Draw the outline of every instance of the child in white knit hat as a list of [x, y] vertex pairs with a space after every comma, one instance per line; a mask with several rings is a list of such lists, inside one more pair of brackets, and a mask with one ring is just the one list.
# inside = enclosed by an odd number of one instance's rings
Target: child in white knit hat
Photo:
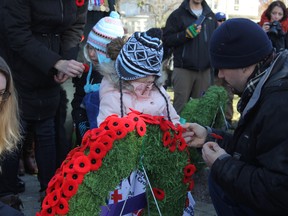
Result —
[[71, 102], [73, 108], [72, 113], [74, 124], [76, 130], [77, 140], [77, 144], [80, 144], [81, 139], [84, 134], [89, 128], [93, 128], [97, 127], [96, 118], [98, 114], [99, 96], [99, 87], [102, 77], [98, 72], [95, 67], [99, 64], [111, 61], [111, 58], [107, 54], [106, 47], [113, 39], [120, 38], [124, 37], [124, 31], [122, 23], [120, 19], [120, 15], [116, 11], [112, 11], [109, 16], [103, 18], [99, 20], [91, 30], [88, 36], [86, 44], [83, 49], [85, 60], [85, 64], [87, 69], [87, 73], [83, 73], [82, 78], [75, 78], [73, 81], [75, 89], [74, 97], [72, 103]]

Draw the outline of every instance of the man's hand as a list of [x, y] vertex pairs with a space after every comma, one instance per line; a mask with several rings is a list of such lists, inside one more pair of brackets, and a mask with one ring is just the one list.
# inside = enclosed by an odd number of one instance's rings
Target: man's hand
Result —
[[82, 74], [85, 69], [84, 64], [74, 60], [58, 60], [54, 67], [59, 71], [57, 72], [59, 72], [63, 73], [69, 77], [74, 77], [79, 76], [80, 78]]
[[184, 138], [188, 146], [192, 147], [201, 148], [203, 145], [206, 139], [208, 133], [206, 129], [202, 126], [198, 124], [194, 123], [187, 123], [181, 127], [186, 128], [186, 130], [183, 134], [183, 138]]
[[189, 38], [194, 38], [200, 33], [201, 29], [201, 25], [197, 26], [196, 24], [193, 24], [189, 26], [186, 28], [186, 37]]
[[217, 143], [213, 142], [208, 142], [204, 144], [202, 150], [202, 156], [207, 165], [210, 167], [212, 166], [216, 159], [222, 155], [227, 154], [225, 150], [218, 145]]

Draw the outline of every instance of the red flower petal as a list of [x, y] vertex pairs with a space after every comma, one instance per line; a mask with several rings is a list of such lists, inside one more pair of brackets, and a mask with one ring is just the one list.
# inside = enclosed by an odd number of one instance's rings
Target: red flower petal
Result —
[[49, 205], [52, 207], [56, 205], [58, 203], [61, 196], [60, 188], [59, 190], [55, 190], [51, 193], [46, 195], [48, 204]]
[[56, 206], [56, 210], [55, 208], [56, 214], [62, 215], [66, 215], [67, 214], [69, 210], [69, 206], [67, 200], [63, 198], [61, 198]]
[[89, 70], [90, 66], [88, 64], [84, 63], [83, 65], [85, 68], [83, 72], [83, 73], [87, 73]]
[[170, 144], [172, 140], [170, 132], [168, 130], [164, 132], [162, 139], [163, 144], [166, 148], [169, 144], [170, 146]]
[[84, 5], [84, 0], [76, 0], [76, 4], [79, 8], [80, 7]]
[[90, 167], [91, 171], [95, 171], [99, 169], [102, 165], [102, 161], [101, 159], [97, 159], [97, 156], [94, 154], [96, 153], [90, 152], [88, 156], [90, 163]]
[[189, 164], [185, 166], [183, 171], [185, 176], [189, 176], [188, 177], [193, 175], [195, 173], [196, 169], [195, 165], [193, 164]]
[[176, 145], [172, 143], [173, 144], [169, 146], [169, 150], [170, 152], [174, 152], [176, 149]]
[[68, 180], [74, 181], [78, 184], [81, 184], [83, 182], [84, 178], [84, 174], [78, 173], [67, 173], [66, 178]]
[[178, 141], [178, 145], [177, 146], [179, 151], [184, 151], [187, 146], [186, 142], [182, 136]]
[[105, 157], [107, 152], [105, 145], [103, 143], [97, 142], [98, 143], [94, 143], [90, 148], [90, 152], [94, 152], [95, 153], [95, 157], [98, 159], [101, 159]]
[[76, 194], [76, 193], [78, 189], [78, 183], [77, 185], [76, 181], [68, 180], [66, 180], [63, 185], [62, 190], [63, 188], [63, 194], [67, 197], [71, 197]]
[[152, 188], [153, 193], [156, 199], [162, 201], [165, 197], [165, 192], [163, 190], [156, 188]]
[[122, 118], [122, 120], [124, 127], [128, 132], [132, 132], [134, 130], [135, 126], [135, 122], [134, 122], [130, 119], [126, 118]]
[[144, 121], [140, 119], [137, 123], [136, 126], [137, 134], [138, 132], [139, 136], [144, 136], [146, 133], [146, 125]]
[[51, 179], [48, 184], [48, 188], [54, 186], [54, 184], [58, 183], [56, 182], [61, 182], [63, 180], [63, 176], [59, 174], [55, 174]]
[[46, 209], [42, 209], [41, 213], [39, 214], [42, 216], [52, 216], [53, 215], [54, 216], [55, 214], [55, 209], [50, 207], [51, 208]]
[[127, 130], [123, 129], [125, 130], [119, 128], [119, 129], [115, 131], [116, 133], [116, 140], [123, 139], [127, 134]]
[[106, 149], [107, 152], [112, 149], [114, 141], [112, 138], [107, 135], [102, 136], [99, 140], [99, 142], [103, 143], [105, 145]]
[[194, 185], [194, 180], [192, 178], [191, 181], [189, 183], [188, 190], [191, 191], [194, 187], [195, 183]]
[[87, 156], [83, 155], [84, 156], [81, 156], [75, 159], [74, 164], [74, 170], [77, 172], [87, 174], [85, 173], [89, 172], [90, 168], [90, 162]]

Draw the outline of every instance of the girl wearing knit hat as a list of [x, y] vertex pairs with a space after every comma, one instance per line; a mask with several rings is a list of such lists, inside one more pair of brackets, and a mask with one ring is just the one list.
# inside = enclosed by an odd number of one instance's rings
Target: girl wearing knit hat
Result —
[[[120, 15], [116, 11], [112, 11], [109, 16], [103, 18], [99, 20], [91, 30], [88, 36], [86, 44], [84, 47], [83, 51], [87, 67], [87, 73], [83, 73], [82, 77], [73, 79], [73, 81], [75, 88], [75, 92], [74, 97], [72, 103], [72, 115], [76, 131], [77, 139], [77, 144], [81, 144], [81, 139], [84, 134], [89, 128], [93, 128], [97, 127], [96, 118], [98, 114], [99, 102], [99, 87], [102, 77], [96, 69], [96, 65], [111, 61], [111, 57], [107, 55], [106, 46], [114, 39], [119, 38], [121, 39], [124, 35], [124, 31], [122, 23], [120, 19]], [[118, 51], [120, 51], [120, 47]]]
[[164, 116], [175, 124], [179, 122], [179, 117], [170, 102], [169, 96], [163, 87], [166, 77], [161, 70], [161, 64], [163, 56], [163, 48], [161, 39], [162, 34], [161, 29], [153, 28], [145, 32], [136, 32], [130, 37], [121, 50], [116, 60], [115, 64], [106, 64], [100, 65], [100, 71], [104, 76], [100, 88], [100, 111], [97, 120], [100, 125], [105, 119], [105, 118], [112, 114], [116, 114], [123, 117], [133, 109], [142, 113], [160, 116]]

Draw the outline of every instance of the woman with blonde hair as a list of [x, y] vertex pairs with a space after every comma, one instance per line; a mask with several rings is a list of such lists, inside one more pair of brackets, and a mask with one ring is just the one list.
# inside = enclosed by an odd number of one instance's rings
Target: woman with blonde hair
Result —
[[[0, 123], [0, 159], [4, 158], [6, 154], [10, 153], [17, 149], [17, 144], [21, 138], [20, 132], [19, 115], [18, 109], [17, 96], [15, 91], [11, 73], [10, 69], [6, 63], [3, 58], [0, 57]], [[14, 209], [20, 210], [21, 200], [15, 195], [10, 195], [12, 196], [2, 197], [0, 203], [0, 215], [4, 215], [19, 216], [24, 214]], [[0, 167], [1, 169], [1, 162]]]
[[1, 121], [0, 128], [0, 156], [2, 156], [4, 152], [11, 151], [16, 147], [17, 143], [20, 139], [20, 131], [19, 116], [17, 100], [16, 92], [15, 91], [10, 69], [4, 60], [0, 56], [0, 123]]

